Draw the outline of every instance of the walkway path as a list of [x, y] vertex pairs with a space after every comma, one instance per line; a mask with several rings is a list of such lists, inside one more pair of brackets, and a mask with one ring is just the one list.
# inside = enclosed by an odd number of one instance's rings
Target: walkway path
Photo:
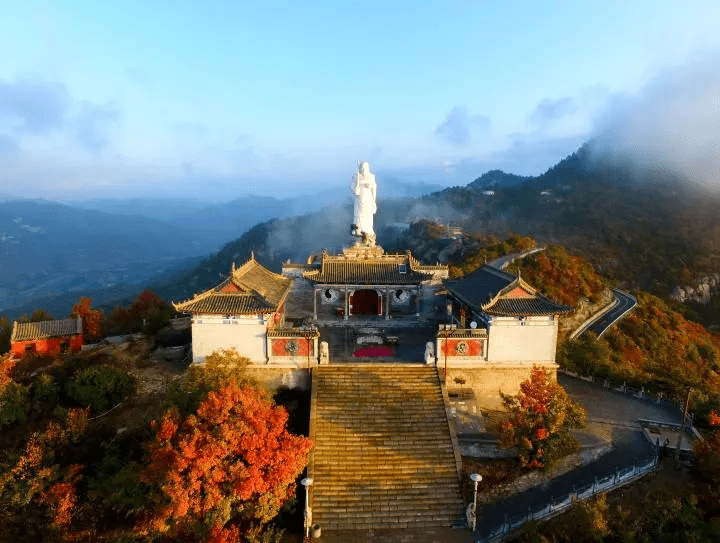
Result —
[[547, 248], [545, 247], [536, 248], [530, 249], [520, 252], [511, 253], [502, 257], [500, 257], [487, 263], [487, 265], [495, 268], [501, 270], [505, 270], [507, 267], [509, 265], [516, 260], [521, 259], [532, 254], [543, 251]]
[[552, 500], [567, 494], [577, 488], [593, 483], [595, 479], [610, 475], [620, 468], [629, 467], [648, 458], [655, 453], [654, 447], [648, 443], [636, 421], [640, 418], [678, 423], [680, 416], [675, 410], [614, 391], [604, 389], [601, 385], [587, 382], [560, 374], [558, 380], [575, 400], [580, 401], [585, 407], [589, 421], [586, 431], [613, 444], [613, 450], [588, 465], [551, 480], [545, 485], [534, 488], [503, 501], [483, 506], [479, 512], [480, 516], [476, 534], [481, 539], [508, 519], [524, 516], [530, 507], [537, 509]]

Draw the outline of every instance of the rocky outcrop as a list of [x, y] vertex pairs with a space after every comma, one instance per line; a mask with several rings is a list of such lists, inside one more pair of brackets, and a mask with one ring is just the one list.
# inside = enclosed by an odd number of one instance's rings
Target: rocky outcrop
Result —
[[689, 302], [695, 302], [705, 305], [709, 304], [713, 293], [720, 287], [720, 274], [715, 273], [701, 278], [694, 286], [679, 286], [671, 293], [670, 298], [682, 303]]
[[600, 300], [596, 303], [592, 303], [586, 298], [581, 298], [578, 302], [573, 312], [560, 318], [559, 323], [559, 334], [562, 339], [575, 330], [589, 318], [605, 307], [613, 301], [613, 295], [611, 289], [607, 288], [602, 293]]

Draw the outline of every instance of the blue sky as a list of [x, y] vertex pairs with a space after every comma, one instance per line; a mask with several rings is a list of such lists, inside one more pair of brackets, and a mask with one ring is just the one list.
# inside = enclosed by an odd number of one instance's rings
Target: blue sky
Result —
[[[620, 134], [628, 141], [667, 130], [678, 123], [653, 124], [658, 116], [667, 118], [692, 101], [692, 126], [702, 125], [690, 147], [704, 147], [704, 156], [717, 150], [720, 34], [720, 5], [717, 1], [493, 2], [436, 1], [378, 2], [121, 1], [31, 1], [3, 5], [0, 35], [0, 193], [55, 198], [102, 196], [175, 195], [221, 200], [252, 192], [280, 196], [311, 192], [329, 184], [346, 186], [358, 160], [369, 160], [378, 177], [446, 184], [467, 183], [492, 168], [528, 175], [541, 173], [598, 132]], [[661, 149], [679, 142], [676, 137], [658, 142]], [[643, 123], [642, 127], [621, 125], [629, 119]]]

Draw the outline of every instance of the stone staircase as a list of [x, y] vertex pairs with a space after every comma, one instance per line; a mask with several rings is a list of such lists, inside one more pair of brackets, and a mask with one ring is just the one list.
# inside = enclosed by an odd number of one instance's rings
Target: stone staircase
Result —
[[310, 500], [313, 512], [313, 523], [319, 523], [322, 530], [353, 530], [449, 527], [463, 518], [463, 506], [460, 494], [456, 462], [436, 368], [418, 365], [338, 364], [314, 368], [313, 373], [310, 435], [315, 444], [308, 471], [314, 482]]

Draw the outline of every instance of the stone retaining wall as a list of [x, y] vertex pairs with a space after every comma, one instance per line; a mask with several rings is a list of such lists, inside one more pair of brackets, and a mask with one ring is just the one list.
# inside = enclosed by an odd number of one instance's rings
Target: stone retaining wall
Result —
[[298, 388], [304, 390], [310, 390], [310, 378], [309, 373], [306, 367], [302, 367], [287, 365], [279, 366], [257, 365], [253, 365], [247, 368], [247, 373], [266, 389], [270, 392], [274, 392], [281, 388]]
[[[473, 391], [478, 408], [497, 410], [503, 407], [500, 395], [500, 391], [506, 394], [517, 394], [520, 389], [520, 384], [528, 379], [531, 371], [534, 366], [542, 367], [551, 372], [552, 377], [556, 379], [557, 364], [522, 363], [518, 364], [486, 364], [480, 366], [463, 368], [448, 366], [447, 371], [446, 382], [452, 387], [456, 377], [464, 380], [463, 388]], [[445, 373], [442, 360], [438, 360], [438, 372], [442, 377]]]

